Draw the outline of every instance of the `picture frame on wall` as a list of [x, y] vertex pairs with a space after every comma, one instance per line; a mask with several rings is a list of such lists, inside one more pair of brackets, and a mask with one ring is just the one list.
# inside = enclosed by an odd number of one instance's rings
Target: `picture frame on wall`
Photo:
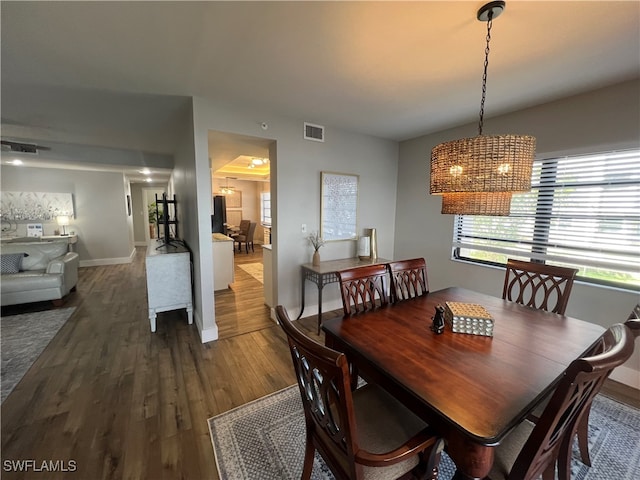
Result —
[[321, 236], [324, 241], [357, 240], [357, 223], [358, 189], [359, 176], [354, 174], [348, 174], [332, 172], [321, 172]]

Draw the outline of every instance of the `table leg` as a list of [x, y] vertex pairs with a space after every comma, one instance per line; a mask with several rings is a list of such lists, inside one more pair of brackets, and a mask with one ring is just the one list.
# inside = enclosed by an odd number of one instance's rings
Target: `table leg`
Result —
[[324, 285], [322, 281], [318, 286], [318, 305], [317, 326], [317, 334], [320, 334], [320, 332], [322, 321], [322, 294]]
[[304, 311], [305, 305], [305, 284], [306, 276], [304, 270], [302, 270], [301, 277], [301, 309], [299, 314], [296, 319], [297, 321], [301, 318]]
[[477, 480], [485, 478], [490, 471], [493, 464], [494, 456], [494, 447], [490, 447], [478, 444], [452, 432], [452, 434], [447, 436], [447, 453], [455, 463], [457, 470], [452, 480]]

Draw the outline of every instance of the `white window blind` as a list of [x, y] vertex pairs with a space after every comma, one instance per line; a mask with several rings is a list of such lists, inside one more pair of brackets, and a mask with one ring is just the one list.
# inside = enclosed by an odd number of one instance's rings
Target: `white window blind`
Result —
[[534, 164], [531, 193], [513, 195], [511, 215], [507, 217], [457, 216], [454, 225], [454, 257], [493, 264], [505, 264], [508, 257], [579, 268], [578, 277], [585, 280], [640, 290], [640, 150], [536, 160]]

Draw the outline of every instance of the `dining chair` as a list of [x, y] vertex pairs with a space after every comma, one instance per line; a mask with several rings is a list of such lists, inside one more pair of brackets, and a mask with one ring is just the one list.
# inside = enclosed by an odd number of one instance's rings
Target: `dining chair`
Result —
[[293, 325], [284, 307], [279, 304], [276, 308], [276, 316], [287, 337], [304, 409], [306, 428], [306, 443], [302, 479], [309, 479], [312, 471], [315, 450], [319, 452], [337, 479], [378, 479], [397, 478], [410, 472], [422, 474], [418, 478], [437, 479], [439, 462], [444, 442], [432, 429], [394, 398], [376, 385], [368, 384], [354, 391], [350, 388], [351, 380], [345, 355], [322, 345], [305, 335]]
[[[588, 432], [591, 402], [588, 403], [580, 421], [576, 426], [574, 434], [577, 436], [578, 444], [578, 449], [580, 453], [582, 463], [591, 467], [591, 461], [588, 443]], [[631, 312], [625, 324], [629, 329], [633, 337], [637, 338], [640, 334], [640, 303]], [[550, 397], [548, 396], [527, 418], [534, 423], [538, 422], [541, 415], [548, 403]], [[603, 337], [587, 354], [591, 356], [602, 352], [605, 346], [603, 342]]]
[[229, 236], [235, 241], [233, 242], [238, 242], [238, 249], [240, 252], [241, 248], [241, 245], [239, 240], [238, 239], [240, 235], [246, 236], [248, 232], [251, 223], [250, 220], [241, 220], [238, 229], [237, 233], [234, 233]]
[[254, 252], [254, 247], [253, 240], [254, 234], [256, 227], [256, 223], [248, 220], [242, 220], [240, 227], [240, 233], [232, 235], [233, 241], [238, 243], [238, 251], [241, 252], [242, 248], [242, 243], [246, 244], [245, 245], [245, 249], [246, 253], [249, 253], [249, 246]]
[[620, 324], [614, 324], [604, 333], [601, 339], [602, 351], [594, 355], [580, 358], [573, 361], [565, 371], [547, 406], [536, 424], [526, 421], [519, 424], [500, 444], [496, 449], [493, 467], [488, 477], [492, 480], [533, 480], [542, 475], [543, 480], [554, 480], [557, 465], [559, 480], [570, 480], [570, 473], [572, 442], [580, 421], [604, 382], [615, 368], [625, 362], [633, 354], [634, 338], [627, 326]]
[[423, 295], [429, 292], [426, 264], [424, 257], [412, 259], [392, 262], [387, 264], [390, 278], [391, 300], [394, 303], [403, 300]]
[[508, 259], [505, 274], [502, 298], [514, 302], [534, 308], [544, 310], [563, 315], [566, 309], [574, 280], [578, 270], [576, 269], [510, 259]]
[[357, 313], [369, 311], [379, 306], [387, 305], [388, 301], [386, 280], [387, 274], [387, 268], [386, 264], [376, 264], [342, 270], [337, 272], [341, 293], [344, 314], [349, 315]]
[[[581, 461], [587, 466], [591, 466], [591, 460], [588, 445], [588, 431], [590, 410], [591, 404], [589, 404], [585, 410], [581, 420], [577, 426], [576, 431], [578, 441], [578, 445], [581, 457]], [[638, 304], [631, 313], [628, 318], [624, 323], [631, 333], [634, 339], [640, 337], [640, 304]]]

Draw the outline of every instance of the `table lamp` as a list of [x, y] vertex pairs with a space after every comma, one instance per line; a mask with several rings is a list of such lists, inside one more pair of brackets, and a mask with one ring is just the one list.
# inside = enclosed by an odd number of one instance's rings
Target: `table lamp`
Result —
[[57, 225], [62, 226], [63, 230], [62, 236], [66, 236], [67, 235], [65, 227], [70, 224], [69, 223], [69, 216], [63, 215], [56, 217]]

